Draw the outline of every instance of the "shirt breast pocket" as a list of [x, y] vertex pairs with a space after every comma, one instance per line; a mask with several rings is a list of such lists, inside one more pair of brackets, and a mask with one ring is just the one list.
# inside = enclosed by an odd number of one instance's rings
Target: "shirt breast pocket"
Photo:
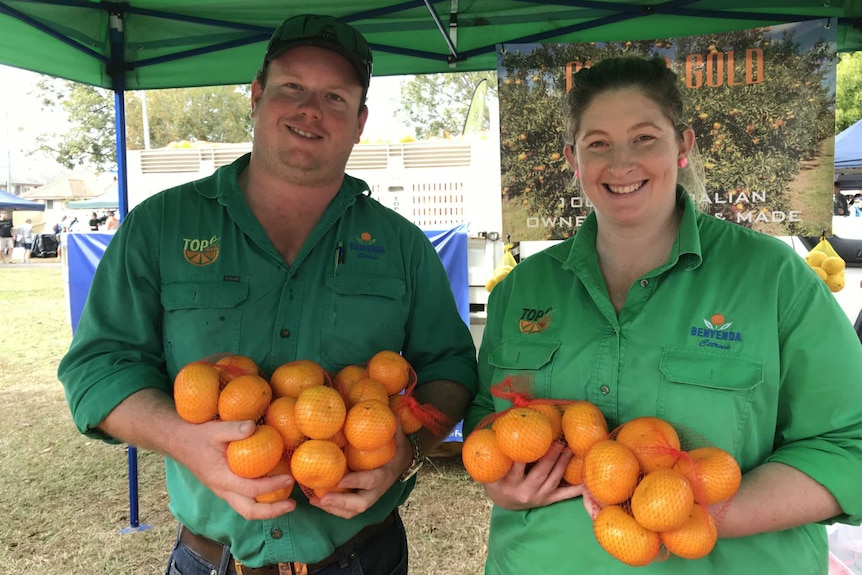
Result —
[[658, 416], [691, 431], [723, 449], [734, 452], [743, 436], [757, 391], [764, 378], [764, 360], [755, 357], [737, 354], [729, 355], [711, 351], [673, 348], [663, 350], [660, 368], [662, 377], [658, 401]]
[[[522, 381], [529, 382], [531, 397], [553, 398], [551, 385], [555, 355], [560, 346], [560, 340], [547, 340], [519, 338], [502, 339], [500, 344], [490, 355], [488, 359], [489, 363], [494, 366], [494, 378], [491, 384], [497, 384], [508, 376], [523, 377]], [[510, 406], [508, 402], [494, 397], [495, 407], [499, 410]]]
[[400, 352], [405, 342], [410, 310], [410, 298], [406, 297], [406, 284], [402, 278], [352, 273], [343, 273], [339, 271], [339, 275], [326, 278], [326, 293], [322, 327], [321, 356], [334, 369], [353, 364], [364, 364], [377, 352], [386, 349]]
[[161, 302], [164, 309], [163, 324], [163, 339], [168, 371], [172, 373], [186, 364], [216, 353], [240, 353], [240, 337], [242, 329], [242, 304], [248, 299], [248, 284], [244, 282], [197, 281], [169, 283], [162, 286]]

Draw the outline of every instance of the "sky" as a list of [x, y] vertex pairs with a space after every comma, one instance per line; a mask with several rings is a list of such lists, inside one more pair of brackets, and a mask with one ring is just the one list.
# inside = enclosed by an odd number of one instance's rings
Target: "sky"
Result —
[[[65, 120], [61, 114], [49, 114], [42, 110], [36, 84], [41, 76], [36, 73], [12, 67], [0, 65], [0, 180], [4, 188], [7, 177], [7, 163], [10, 159], [16, 174], [12, 180], [18, 180], [19, 169], [27, 173], [37, 172], [49, 178], [65, 170], [48, 157], [37, 150], [36, 138], [43, 134], [61, 133], [65, 131]], [[394, 117], [394, 111], [400, 100], [400, 84], [410, 76], [373, 77], [368, 97], [369, 117], [363, 136], [363, 140], [396, 142], [413, 132]]]

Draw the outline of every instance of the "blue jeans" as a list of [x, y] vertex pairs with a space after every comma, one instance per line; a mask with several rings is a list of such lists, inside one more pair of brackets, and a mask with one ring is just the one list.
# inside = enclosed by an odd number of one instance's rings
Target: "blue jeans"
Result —
[[[396, 513], [395, 522], [388, 528], [375, 536], [347, 560], [341, 563], [336, 562], [309, 573], [309, 575], [408, 575], [408, 554], [406, 534], [400, 516]], [[226, 552], [220, 565], [209, 563], [198, 556], [177, 540], [170, 557], [164, 575], [234, 575], [234, 571], [227, 568], [231, 563], [229, 553]]]

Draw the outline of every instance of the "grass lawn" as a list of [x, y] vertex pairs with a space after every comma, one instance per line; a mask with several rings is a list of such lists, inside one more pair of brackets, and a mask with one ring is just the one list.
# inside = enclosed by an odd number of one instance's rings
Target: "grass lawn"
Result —
[[[41, 575], [66, 575], [70, 573], [144, 575], [162, 573], [175, 536], [176, 523], [168, 511], [162, 457], [151, 452], [139, 452], [139, 522], [151, 529], [122, 533], [130, 525], [127, 451], [123, 445], [109, 445], [81, 436], [71, 422], [62, 387], [56, 378], [57, 365], [71, 341], [60, 265], [29, 267], [0, 265], [0, 405], [5, 405], [4, 432], [0, 437], [0, 506], [4, 520], [0, 522], [0, 573], [37, 573]], [[490, 505], [481, 487], [467, 476], [458, 456], [432, 458], [419, 475], [417, 488], [400, 511], [407, 527], [411, 558], [411, 574], [477, 574], [483, 571]]]

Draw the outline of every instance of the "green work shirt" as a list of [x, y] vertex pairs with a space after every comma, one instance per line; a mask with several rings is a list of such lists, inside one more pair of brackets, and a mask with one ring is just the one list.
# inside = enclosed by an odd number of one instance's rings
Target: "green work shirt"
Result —
[[[862, 351], [856, 333], [829, 290], [800, 257], [779, 240], [698, 212], [682, 189], [677, 200], [684, 213], [668, 262], [635, 280], [617, 317], [596, 258], [596, 216], [589, 216], [575, 237], [523, 260], [490, 295], [487, 323], [479, 355], [480, 388], [465, 422], [465, 434], [488, 414], [511, 406], [489, 394], [489, 386], [514, 373], [533, 376], [536, 397], [591, 401], [603, 411], [611, 428], [641, 415], [665, 418], [693, 439], [697, 435], [734, 455], [744, 473], [770, 460], [797, 468], [828, 488], [847, 515], [834, 519], [858, 524], [862, 515]], [[827, 544], [824, 525], [808, 525], [778, 532], [719, 541], [709, 556], [695, 561], [673, 557], [636, 570], [614, 559], [599, 546], [580, 498], [526, 511], [509, 511], [495, 506], [492, 512], [486, 573], [599, 574], [648, 573], [705, 575], [776, 574], [826, 574]]]
[[[460, 318], [443, 264], [422, 230], [364, 194], [367, 184], [348, 175], [291, 266], [287, 265], [252, 213], [236, 180], [249, 163], [247, 155], [207, 178], [171, 189], [146, 200], [129, 214], [108, 247], [98, 267], [72, 345], [58, 368], [76, 426], [87, 435], [108, 440], [96, 427], [126, 397], [145, 388], [157, 388], [171, 395], [173, 378], [183, 365], [218, 353], [238, 353], [253, 358], [268, 376], [280, 365], [296, 359], [314, 359], [332, 374], [348, 364], [364, 364], [379, 350], [400, 350], [417, 372], [419, 385], [437, 379], [455, 380], [476, 393], [475, 350], [469, 330]], [[165, 460], [171, 512], [192, 531], [231, 546], [234, 556], [251, 567], [287, 561], [318, 562], [368, 524], [379, 522], [407, 497], [414, 483], [396, 483], [370, 510], [348, 521], [312, 507], [298, 488], [293, 491], [298, 509], [274, 520], [246, 521], [175, 460]]]

